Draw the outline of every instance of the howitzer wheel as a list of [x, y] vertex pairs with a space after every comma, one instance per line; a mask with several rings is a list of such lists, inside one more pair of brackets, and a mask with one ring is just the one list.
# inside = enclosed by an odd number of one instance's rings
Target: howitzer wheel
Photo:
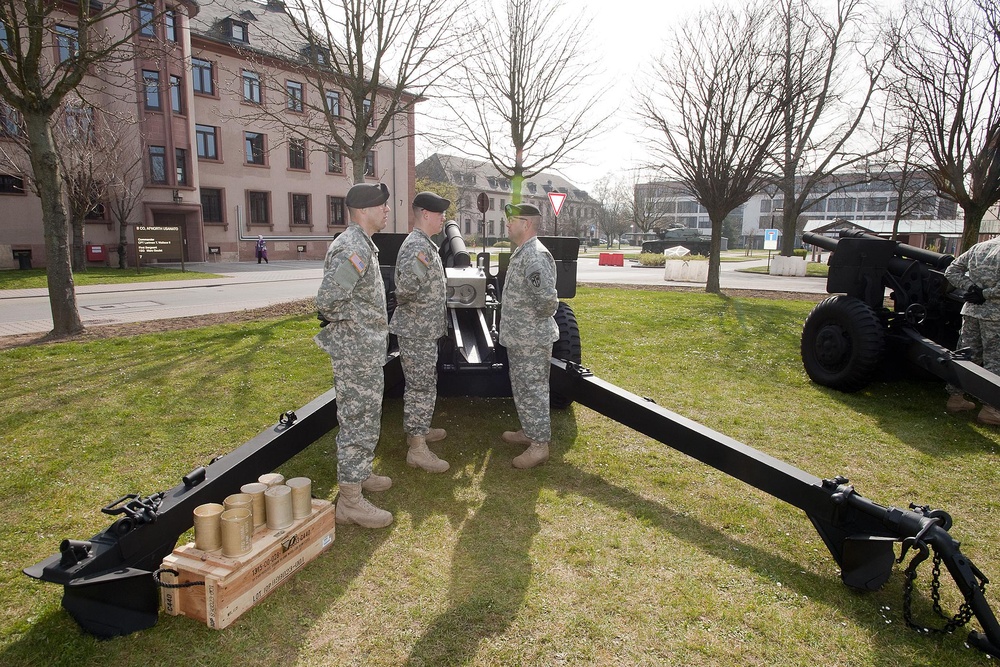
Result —
[[858, 391], [869, 383], [882, 358], [885, 345], [884, 326], [872, 308], [860, 299], [837, 294], [824, 300], [814, 308], [805, 321], [801, 341], [801, 357], [808, 376], [816, 383], [846, 392]]
[[[565, 361], [569, 361], [579, 364], [582, 358], [582, 349], [579, 328], [574, 312], [567, 303], [560, 301], [557, 308], [554, 318], [559, 329], [559, 338], [553, 345], [552, 356]], [[550, 406], [559, 409], [566, 409], [573, 401], [561, 394], [550, 391]]]

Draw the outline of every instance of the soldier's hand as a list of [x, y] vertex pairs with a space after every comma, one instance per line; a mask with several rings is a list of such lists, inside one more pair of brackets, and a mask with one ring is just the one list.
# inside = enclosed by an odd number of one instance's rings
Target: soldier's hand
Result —
[[966, 292], [963, 296], [964, 301], [968, 303], [977, 305], [985, 303], [986, 299], [983, 293], [983, 289], [977, 285], [973, 284]]

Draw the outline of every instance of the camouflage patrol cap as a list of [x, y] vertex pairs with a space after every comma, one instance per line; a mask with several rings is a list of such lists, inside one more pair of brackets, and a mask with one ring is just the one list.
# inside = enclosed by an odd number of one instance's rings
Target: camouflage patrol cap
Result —
[[524, 217], [535, 216], [541, 217], [541, 211], [534, 205], [527, 203], [523, 203], [519, 204], [507, 204], [505, 207], [505, 214], [508, 218], [524, 216]]
[[444, 198], [432, 192], [424, 191], [416, 195], [411, 206], [418, 208], [437, 213], [444, 212], [448, 209], [451, 203], [450, 200]]
[[358, 184], [353, 186], [347, 194], [345, 203], [349, 208], [358, 209], [370, 208], [383, 205], [388, 199], [390, 195], [387, 186], [382, 183], [377, 184]]

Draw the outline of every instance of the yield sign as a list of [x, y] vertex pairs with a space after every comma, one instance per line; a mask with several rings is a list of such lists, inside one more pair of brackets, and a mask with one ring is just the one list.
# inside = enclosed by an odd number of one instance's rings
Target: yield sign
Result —
[[548, 197], [552, 206], [555, 216], [559, 215], [563, 204], [567, 196], [567, 193], [549, 192]]

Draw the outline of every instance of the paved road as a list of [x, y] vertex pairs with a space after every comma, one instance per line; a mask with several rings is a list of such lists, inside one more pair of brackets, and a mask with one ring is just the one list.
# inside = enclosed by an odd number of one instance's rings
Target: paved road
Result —
[[[322, 276], [322, 262], [289, 260], [260, 265], [253, 263], [187, 263], [186, 268], [196, 271], [219, 274], [219, 278], [212, 279], [108, 285], [81, 286], [76, 289], [78, 306], [84, 326], [135, 322], [245, 310], [314, 297]], [[0, 290], [0, 336], [48, 332], [53, 327], [46, 289]], [[766, 259], [747, 262], [723, 262], [720, 282], [722, 289], [746, 289], [825, 294], [825, 280], [816, 278], [796, 278], [737, 272], [737, 268], [766, 264]], [[578, 265], [578, 283], [697, 286], [691, 283], [667, 282], [663, 280], [663, 269], [600, 266], [597, 258], [580, 258]]]

